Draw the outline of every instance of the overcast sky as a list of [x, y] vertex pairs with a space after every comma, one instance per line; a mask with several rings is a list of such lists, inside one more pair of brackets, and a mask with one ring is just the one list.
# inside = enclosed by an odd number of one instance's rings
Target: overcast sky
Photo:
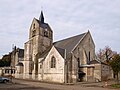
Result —
[[1, 56], [8, 53], [12, 50], [12, 44], [15, 44], [17, 47], [24, 48], [24, 44], [28, 39], [29, 29], [32, 21], [34, 17], [39, 18], [41, 10], [43, 10], [45, 18], [45, 20], [51, 27], [54, 33], [54, 41], [60, 40], [69, 37], [80, 34], [84, 32], [90, 31], [94, 40], [96, 47], [96, 52], [101, 48], [103, 48], [108, 45], [109, 46], [115, 51], [120, 52], [120, 0], [0, 0], [0, 56]]

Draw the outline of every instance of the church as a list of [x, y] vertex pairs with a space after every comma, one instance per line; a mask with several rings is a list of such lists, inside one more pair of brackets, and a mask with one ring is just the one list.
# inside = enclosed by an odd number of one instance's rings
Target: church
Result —
[[27, 79], [38, 80], [48, 82], [68, 83], [74, 83], [82, 81], [94, 81], [96, 77], [95, 73], [94, 75], [95, 69], [95, 65], [93, 62], [95, 59], [95, 44], [90, 33], [90, 31], [74, 36], [64, 39], [59, 41], [53, 42], [53, 31], [49, 25], [49, 24], [44, 21], [44, 16], [42, 10], [39, 19], [34, 18], [30, 27], [29, 32], [29, 39], [24, 45], [24, 60], [19, 62], [18, 63], [16, 66], [16, 71], [15, 78], [20, 78]]

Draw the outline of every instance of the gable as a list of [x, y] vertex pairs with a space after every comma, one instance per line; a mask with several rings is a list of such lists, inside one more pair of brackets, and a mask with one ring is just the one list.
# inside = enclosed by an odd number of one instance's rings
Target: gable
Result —
[[41, 58], [47, 59], [45, 58], [49, 57], [49, 56], [52, 52], [53, 56], [55, 54], [58, 54], [56, 56], [63, 58], [64, 58], [65, 54], [64, 56], [65, 52], [65, 50], [54, 46], [50, 47], [44, 52], [44, 53], [40, 55], [40, 59]]
[[[72, 50], [72, 51], [76, 49], [75, 48], [79, 45], [81, 44], [83, 45], [81, 46], [86, 46], [89, 42], [93, 47], [95, 47], [95, 45], [91, 35], [89, 31], [83, 36], [83, 37], [76, 45]], [[89, 40], [90, 40], [91, 41], [89, 41]], [[86, 45], [85, 45], [85, 44], [86, 44]]]
[[52, 55], [58, 58], [63, 58], [64, 60], [64, 49], [61, 49], [54, 46], [53, 45], [47, 56], [48, 58], [49, 54], [51, 57]]
[[37, 32], [37, 31], [35, 30], [39, 28], [39, 23], [37, 19], [35, 18], [34, 18], [30, 27], [30, 29], [29, 33], [30, 31], [29, 38], [33, 37], [33, 34]]
[[38, 20], [35, 18], [34, 18], [30, 27], [30, 29], [34, 29], [35, 26], [35, 28], [39, 27], [39, 20]]
[[95, 48], [95, 44], [90, 32], [88, 30], [88, 33], [90, 37], [92, 43]]

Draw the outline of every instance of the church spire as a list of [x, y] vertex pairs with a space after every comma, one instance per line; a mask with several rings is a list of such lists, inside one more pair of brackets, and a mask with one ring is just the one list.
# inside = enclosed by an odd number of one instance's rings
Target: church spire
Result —
[[42, 23], [44, 23], [44, 20], [43, 11], [41, 11], [41, 16], [40, 14], [39, 21]]

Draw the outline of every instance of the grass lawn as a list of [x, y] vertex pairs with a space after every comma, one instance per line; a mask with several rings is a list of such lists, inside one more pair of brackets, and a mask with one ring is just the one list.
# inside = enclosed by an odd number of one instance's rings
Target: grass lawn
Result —
[[120, 84], [112, 84], [111, 87], [116, 88], [120, 88]]

